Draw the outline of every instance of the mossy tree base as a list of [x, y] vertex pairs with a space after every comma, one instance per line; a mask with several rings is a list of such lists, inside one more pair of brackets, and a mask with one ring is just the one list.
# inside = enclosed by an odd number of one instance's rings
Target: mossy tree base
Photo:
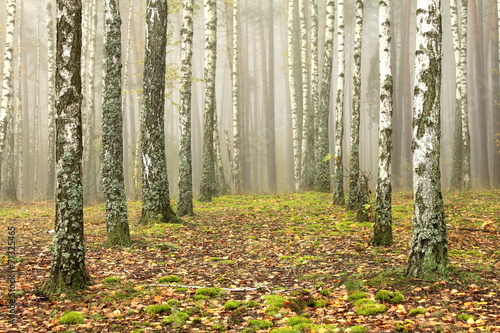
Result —
[[149, 224], [162, 223], [183, 223], [184, 221], [175, 214], [170, 205], [169, 205], [161, 212], [156, 213], [158, 214], [147, 212], [143, 210], [141, 215], [140, 224], [145, 225]]
[[118, 223], [121, 221], [116, 221], [116, 223], [111, 223], [111, 225], [116, 225], [116, 227], [111, 230], [108, 228], [107, 240], [106, 245], [110, 247], [129, 247], [131, 244], [130, 234], [129, 230], [129, 226], [127, 222]]
[[393, 245], [392, 224], [388, 223], [375, 223], [374, 226], [374, 231], [373, 235], [372, 242], [371, 242], [373, 246], [386, 246], [388, 247]]
[[45, 282], [39, 291], [41, 294], [49, 296], [52, 295], [57, 295], [62, 293], [66, 293], [66, 294], [86, 289], [87, 286], [90, 285], [90, 277], [84, 269], [83, 271], [75, 272], [71, 275], [69, 275], [64, 272], [54, 275], [51, 271], [51, 276]]

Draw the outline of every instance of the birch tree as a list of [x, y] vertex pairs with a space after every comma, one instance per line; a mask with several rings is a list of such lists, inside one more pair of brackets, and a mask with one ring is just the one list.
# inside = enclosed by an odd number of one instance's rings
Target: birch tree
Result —
[[462, 138], [463, 142], [462, 153], [463, 167], [462, 165], [463, 185], [464, 189], [471, 189], [471, 172], [470, 149], [469, 117], [468, 110], [468, 95], [467, 72], [467, 36], [468, 14], [468, 1], [461, 0], [460, 43], [460, 70], [461, 76], [460, 80], [461, 90], [461, 112]]
[[350, 145], [351, 153], [349, 171], [349, 182], [347, 200], [347, 209], [351, 210], [356, 209], [359, 205], [358, 200], [360, 196], [359, 194], [358, 181], [360, 172], [359, 159], [360, 112], [361, 102], [361, 65], [362, 43], [363, 13], [363, 0], [356, 0], [356, 23], [354, 41], [354, 67], [353, 76], [352, 99], [351, 126], [351, 140]]
[[295, 54], [295, 50], [296, 30], [294, 24], [295, 20], [296, 2], [295, 0], [288, 0], [288, 77], [290, 88], [291, 109], [292, 121], [293, 158], [294, 162], [294, 188], [296, 192], [300, 189], [301, 169], [301, 151], [300, 128], [299, 117], [300, 109], [298, 95], [299, 88], [297, 84], [296, 71], [296, 67], [300, 62], [297, 61]]
[[331, 91], [331, 83], [334, 45], [334, 36], [335, 0], [329, 0], [326, 4], [326, 22], [325, 45], [324, 45], [322, 81], [319, 96], [319, 102], [317, 114], [315, 118], [317, 136], [315, 142], [315, 190], [327, 193], [330, 189], [330, 170], [327, 158], [329, 151], [328, 122]]
[[339, 205], [343, 205], [345, 201], [344, 196], [343, 163], [343, 130], [344, 96], [345, 74], [344, 33], [344, 0], [339, 0], [337, 12], [338, 18], [337, 27], [338, 25], [338, 70], [336, 106], [335, 123], [335, 134], [334, 157], [334, 174], [333, 197], [333, 203]]
[[[310, 7], [311, 11], [310, 18], [311, 35], [310, 39], [311, 59], [310, 100], [311, 109], [310, 111], [312, 120], [309, 126], [310, 139], [307, 141], [314, 146], [305, 149], [312, 151], [312, 155], [307, 156], [303, 154], [303, 158], [308, 158], [310, 162], [304, 161], [305, 169], [309, 169], [309, 176], [304, 175], [305, 189], [309, 190], [315, 188], [316, 184], [316, 165], [318, 161], [322, 161], [324, 157], [319, 159], [317, 157], [316, 145], [318, 125], [319, 109], [319, 63], [318, 40], [318, 5], [317, 0], [311, 0]], [[324, 191], [329, 191], [330, 184], [329, 175], [327, 175], [328, 179], [327, 183], [329, 187]], [[328, 162], [321, 162], [324, 164], [328, 167]]]
[[414, 206], [413, 231], [407, 270], [408, 276], [425, 280], [433, 280], [445, 278], [447, 274], [447, 262], [448, 264], [446, 226], [440, 184], [440, 113], [441, 51], [442, 33], [440, 0], [417, 0], [415, 79], [415, 86], [413, 100], [413, 138], [412, 142]]
[[130, 246], [130, 238], [124, 180], [123, 163], [123, 116], [121, 111], [122, 95], [121, 72], [121, 20], [118, 0], [105, 0], [105, 57], [106, 65], [105, 70], [102, 121], [102, 175], [106, 214], [107, 242], [109, 246]]
[[192, 153], [191, 148], [191, 97], [192, 75], [192, 66], [191, 62], [192, 56], [193, 23], [194, 5], [194, 0], [183, 0], [183, 23], [181, 33], [182, 47], [180, 101], [179, 109], [180, 123], [180, 139], [179, 162], [179, 196], [177, 212], [179, 216], [189, 215], [193, 215]]
[[238, 40], [239, 36], [239, 0], [232, 0], [233, 7], [232, 36], [233, 45], [231, 66], [232, 66], [231, 76], [232, 80], [232, 99], [233, 133], [233, 157], [232, 176], [234, 191], [238, 194], [242, 192], [243, 185], [242, 172], [242, 158], [240, 130], [240, 102], [238, 97], [239, 91], [239, 77], [238, 70], [239, 48], [239, 44]]
[[82, 134], [81, 111], [82, 96], [81, 91], [81, 21], [82, 7], [81, 0], [57, 0], [57, 29], [56, 64], [56, 137], [57, 193], [55, 227], [53, 242], [52, 258], [49, 278], [43, 284], [41, 291], [46, 294], [58, 294], [70, 290], [86, 288], [90, 280], [85, 265], [84, 229], [83, 218], [83, 195], [81, 167], [82, 159]]
[[391, 64], [391, 45], [390, 14], [393, 0], [379, 1], [379, 71], [380, 93], [379, 137], [378, 156], [378, 172], [376, 190], [375, 218], [373, 239], [372, 242], [374, 246], [389, 246], [393, 244], [392, 229], [392, 210], [391, 206], [392, 198], [391, 168], [392, 152], [392, 143], [393, 85], [393, 80]]
[[216, 111], [215, 79], [216, 75], [216, 56], [217, 50], [216, 37], [217, 19], [216, 4], [216, 0], [205, 0], [205, 9], [206, 13], [205, 22], [205, 68], [204, 72], [205, 90], [204, 130], [203, 135], [203, 157], [202, 174], [200, 188], [200, 201], [211, 201], [216, 192], [214, 138], [214, 115]]
[[55, 113], [55, 99], [54, 92], [55, 68], [54, 45], [54, 30], [52, 14], [52, 0], [46, 0], [47, 34], [47, 57], [48, 61], [47, 78], [47, 107], [48, 129], [48, 141], [47, 164], [47, 174], [46, 199], [53, 199], [55, 192]]
[[460, 67], [461, 59], [461, 45], [459, 27], [459, 22], [457, 8], [457, 0], [450, 0], [450, 7], [451, 25], [455, 63], [456, 67], [455, 68], [455, 108], [453, 142], [453, 152], [451, 180], [451, 188], [456, 190], [461, 188], [462, 177], [463, 157], [462, 121], [461, 96], [461, 65]]
[[166, 160], [164, 122], [166, 55], [167, 33], [167, 0], [147, 0], [146, 32], [143, 91], [143, 105], [141, 113], [141, 150], [142, 190], [143, 194], [142, 205], [141, 224], [161, 222], [180, 222], [173, 210], [170, 203], [169, 188]]

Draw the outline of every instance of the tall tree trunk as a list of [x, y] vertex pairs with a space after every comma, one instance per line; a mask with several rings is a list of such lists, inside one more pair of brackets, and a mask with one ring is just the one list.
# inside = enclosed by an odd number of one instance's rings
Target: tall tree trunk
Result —
[[358, 183], [360, 173], [359, 158], [360, 113], [361, 103], [361, 66], [362, 44], [363, 12], [363, 0], [356, 0], [356, 24], [354, 42], [354, 65], [352, 95], [351, 129], [351, 140], [350, 145], [351, 153], [349, 171], [349, 182], [347, 200], [347, 209], [352, 210], [356, 209], [359, 205], [358, 199], [360, 199]]
[[24, 124], [28, 122], [24, 116], [22, 99], [23, 95], [22, 88], [22, 71], [23, 59], [21, 50], [23, 46], [23, 2], [19, 2], [18, 14], [19, 12], [16, 27], [18, 31], [17, 48], [19, 51], [17, 55], [17, 67], [16, 69], [20, 79], [17, 80], [16, 95], [16, 101], [15, 108], [17, 111], [15, 115], [16, 120], [15, 121], [16, 130], [15, 141], [17, 149], [14, 156], [18, 156], [17, 161], [18, 165], [17, 167], [18, 173], [16, 177], [19, 184], [18, 199], [23, 200], [25, 192], [24, 185], [24, 171], [25, 167], [24, 158], [24, 142], [25, 144], [24, 135]]
[[448, 265], [446, 226], [440, 184], [440, 171], [439, 167], [440, 147], [440, 117], [441, 51], [442, 33], [440, 0], [417, 0], [417, 21], [415, 75], [415, 86], [413, 102], [413, 139], [412, 143], [413, 163], [413, 186], [414, 198], [413, 235], [411, 242], [407, 271], [408, 276], [425, 280], [435, 280], [447, 277], [447, 263]]
[[333, 203], [337, 205], [344, 205], [345, 200], [344, 197], [343, 161], [343, 134], [344, 125], [343, 121], [344, 105], [345, 66], [344, 41], [345, 37], [344, 32], [344, 0], [338, 0], [338, 20], [337, 24], [338, 30], [338, 72], [336, 105], [335, 124], [335, 135], [334, 158], [334, 175], [333, 198]]
[[46, 294], [58, 294], [70, 290], [86, 288], [90, 279], [85, 266], [84, 227], [83, 220], [83, 196], [81, 168], [82, 159], [81, 84], [81, 40], [82, 36], [81, 23], [82, 8], [80, 0], [57, 0], [57, 18], [56, 77], [56, 108], [57, 112], [56, 125], [56, 135], [57, 139], [56, 152], [57, 176], [57, 194], [55, 228], [50, 275], [42, 287], [41, 291]]
[[183, 0], [183, 24], [181, 32], [182, 46], [180, 101], [179, 109], [180, 125], [180, 139], [179, 162], [179, 196], [177, 212], [179, 216], [189, 215], [193, 215], [193, 182], [191, 140], [191, 115], [192, 111], [191, 106], [192, 66], [192, 56], [193, 26], [194, 4], [194, 0]]
[[[13, 138], [14, 130], [14, 121], [13, 98], [14, 94], [13, 87], [13, 63], [14, 35], [16, 8], [16, 0], [8, 0], [7, 5], [6, 34], [3, 70], [2, 91], [2, 96], [0, 110], [0, 181], [2, 194], [5, 200], [16, 201], [17, 197], [15, 190], [13, 167], [13, 152], [14, 142]], [[6, 171], [4, 175], [1, 173], [2, 168]], [[5, 170], [3, 167], [5, 164]]]
[[288, 70], [290, 90], [292, 123], [293, 157], [294, 155], [294, 188], [296, 192], [300, 189], [301, 169], [301, 151], [300, 128], [300, 119], [299, 121], [300, 110], [298, 92], [299, 88], [297, 84], [296, 71], [297, 64], [300, 64], [295, 55], [296, 28], [294, 23], [296, 14], [296, 0], [288, 0]]
[[121, 57], [121, 20], [118, 0], [105, 0], [105, 55], [106, 69], [104, 80], [102, 123], [102, 177], [106, 214], [107, 246], [130, 246], [130, 238], [123, 170], [123, 115], [121, 109], [122, 104]]
[[141, 114], [141, 161], [143, 202], [140, 223], [145, 224], [161, 222], [178, 222], [182, 221], [173, 212], [170, 202], [165, 146], [164, 112], [165, 102], [165, 86], [167, 31], [167, 2], [163, 0], [148, 0], [146, 18], [146, 38], [143, 83], [143, 108]]
[[54, 91], [55, 69], [54, 44], [54, 29], [52, 15], [52, 0], [46, 0], [47, 34], [47, 55], [48, 59], [47, 82], [47, 107], [48, 129], [48, 142], [47, 165], [47, 184], [45, 198], [51, 200], [54, 198], [55, 192], [55, 115], [55, 98]]
[[317, 115], [315, 118], [316, 127], [315, 154], [315, 190], [323, 192], [330, 192], [330, 171], [328, 158], [329, 152], [329, 137], [328, 124], [330, 105], [332, 68], [334, 45], [334, 20], [335, 2], [330, 0], [326, 4], [326, 28], [324, 49], [323, 58], [323, 68]]
[[239, 33], [239, 0], [233, 0], [233, 13], [232, 30], [233, 38], [232, 66], [232, 100], [233, 122], [233, 165], [232, 169], [233, 173], [233, 180], [234, 192], [238, 194], [242, 193], [243, 188], [242, 169], [242, 163], [241, 138], [240, 134], [241, 130], [241, 122], [239, 94], [239, 75], [238, 71], [239, 47], [238, 39]]
[[462, 101], [461, 100], [462, 93], [461, 92], [461, 81], [460, 52], [461, 51], [460, 46], [461, 44], [460, 39], [459, 24], [457, 8], [457, 0], [450, 0], [451, 23], [454, 53], [456, 68], [455, 72], [456, 76], [455, 83], [456, 81], [455, 98], [456, 102], [453, 140], [453, 152], [451, 181], [450, 185], [452, 189], [457, 190], [461, 188], [462, 182], [463, 151], [462, 128], [462, 119], [461, 115], [462, 111], [461, 106]]
[[265, 122], [266, 124], [266, 143], [267, 165], [268, 186], [271, 193], [275, 193], [277, 190], [276, 161], [275, 124], [275, 106], [274, 59], [274, 0], [269, 0], [268, 5], [268, 30], [269, 28], [268, 37], [268, 65], [269, 69], [268, 73], [269, 91], [269, 103], [266, 112]]
[[392, 0], [379, 1], [379, 64], [380, 102], [378, 163], [378, 172], [376, 190], [375, 220], [372, 244], [378, 246], [389, 246], [393, 244], [392, 225], [392, 209], [391, 205], [392, 199], [391, 166], [392, 156], [392, 139], [393, 91], [393, 78], [391, 64], [391, 52], [390, 13], [392, 5]]
[[[491, 22], [490, 26], [493, 30], [490, 36], [496, 36], [491, 39], [491, 61], [494, 68], [490, 71], [492, 80], [492, 90], [494, 95], [493, 100], [492, 112], [493, 114], [493, 133], [497, 141], [493, 146], [493, 187], [498, 189], [500, 186], [500, 72], [498, 64], [500, 64], [500, 1], [497, 1], [497, 9], [493, 8], [491, 12]], [[493, 65], [498, 61], [496, 68]], [[499, 23], [497, 27], [495, 27], [495, 23]]]
[[200, 201], [211, 201], [212, 197], [216, 195], [215, 164], [214, 139], [214, 115], [216, 111], [215, 78], [216, 80], [216, 55], [217, 51], [216, 34], [217, 23], [216, 0], [205, 0], [205, 10], [206, 14], [205, 21], [205, 69], [204, 73], [205, 89], [204, 129], [203, 140], [203, 164], [200, 188]]
[[[39, 198], [39, 163], [40, 129], [40, 25], [37, 19], [36, 36], [36, 57], [35, 82], [34, 87], [35, 103], [33, 120], [34, 124], [33, 129], [33, 148], [34, 152], [33, 157], [33, 178], [34, 198], [37, 199]], [[37, 12], [40, 12], [40, 1], [37, 1], [38, 5]]]
[[471, 166], [469, 120], [468, 92], [467, 77], [468, 77], [467, 64], [467, 40], [468, 10], [468, 1], [461, 0], [461, 6], [460, 41], [460, 68], [461, 76], [460, 80], [461, 90], [461, 117], [463, 149], [462, 153], [463, 159], [462, 173], [463, 175], [463, 189], [471, 189]]

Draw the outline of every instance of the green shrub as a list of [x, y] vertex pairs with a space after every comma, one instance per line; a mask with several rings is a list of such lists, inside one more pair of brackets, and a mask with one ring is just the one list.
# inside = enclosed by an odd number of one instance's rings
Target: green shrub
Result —
[[386, 306], [382, 304], [372, 303], [374, 304], [362, 304], [356, 309], [356, 313], [359, 315], [363, 315], [367, 316], [382, 313], [386, 311]]
[[413, 315], [424, 314], [427, 312], [427, 309], [417, 308], [412, 308], [414, 309], [410, 309], [408, 313], [409, 315]]
[[165, 312], [169, 312], [171, 309], [169, 305], [167, 304], [160, 304], [158, 305], [151, 305], [147, 306], [144, 308], [144, 312], [148, 313], [151, 315], [152, 315]]
[[224, 306], [227, 309], [234, 309], [238, 308], [241, 304], [241, 302], [236, 300], [230, 300], [226, 302]]
[[272, 323], [266, 320], [250, 320], [247, 322], [251, 325], [256, 327], [260, 329], [264, 329], [272, 327], [273, 325]]
[[367, 295], [366, 294], [364, 291], [356, 290], [358, 291], [355, 291], [350, 294], [349, 293], [348, 300], [351, 301], [357, 300], [359, 299], [366, 298]]
[[158, 283], [167, 283], [178, 282], [182, 280], [178, 277], [179, 276], [174, 275], [167, 275], [169, 276], [165, 276], [158, 279]]
[[68, 312], [66, 312], [59, 320], [61, 324], [83, 324], [84, 322], [84, 317], [81, 313], [72, 311]]
[[287, 325], [292, 326], [299, 325], [297, 324], [309, 323], [313, 321], [311, 319], [300, 316], [296, 316], [289, 318], [287, 321]]
[[120, 279], [116, 277], [110, 276], [103, 279], [104, 284], [105, 283], [112, 283], [119, 282]]

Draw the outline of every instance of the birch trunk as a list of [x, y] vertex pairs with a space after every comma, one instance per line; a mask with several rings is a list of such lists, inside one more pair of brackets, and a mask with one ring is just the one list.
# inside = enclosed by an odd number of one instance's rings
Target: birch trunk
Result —
[[269, 51], [268, 56], [269, 76], [268, 74], [269, 90], [269, 105], [266, 111], [266, 115], [265, 119], [266, 123], [266, 142], [267, 164], [267, 171], [269, 191], [274, 194], [277, 190], [276, 161], [275, 132], [275, 104], [274, 63], [274, 3], [273, 5], [274, 0], [269, 0], [268, 4], [269, 12], [269, 26], [268, 49]]
[[102, 114], [102, 177], [106, 214], [107, 246], [130, 246], [130, 238], [123, 170], [123, 115], [121, 111], [122, 99], [121, 68], [121, 20], [118, 0], [105, 0], [105, 59], [106, 63], [104, 81], [103, 109]]
[[450, 0], [450, 5], [451, 25], [455, 62], [456, 66], [455, 75], [456, 88], [455, 91], [455, 108], [453, 142], [453, 153], [452, 166], [451, 181], [450, 185], [451, 189], [456, 190], [460, 189], [462, 184], [463, 148], [462, 131], [461, 102], [461, 75], [462, 77], [460, 62], [461, 64], [461, 46], [458, 15], [457, 8], [457, 0]]
[[177, 212], [179, 216], [189, 215], [193, 215], [193, 187], [191, 139], [191, 102], [192, 68], [192, 52], [194, 0], [183, 0], [183, 23], [181, 33], [182, 47], [180, 101], [179, 109], [180, 127], [179, 173], [179, 196]]
[[[8, 0], [6, 10], [6, 38], [4, 46], [4, 56], [1, 103], [0, 108], [0, 182], [3, 186], [1, 188], [2, 194], [5, 200], [16, 200], [15, 186], [13, 189], [12, 183], [15, 179], [8, 179], [13, 176], [13, 148], [14, 144], [13, 139], [14, 120], [13, 99], [14, 94], [13, 85], [13, 63], [14, 41], [15, 18], [16, 12], [16, 0]], [[2, 176], [2, 168], [7, 172]]]
[[55, 113], [55, 99], [54, 90], [55, 68], [54, 45], [54, 30], [52, 14], [52, 0], [46, 0], [47, 34], [47, 55], [48, 59], [47, 82], [47, 106], [48, 128], [48, 142], [47, 165], [48, 172], [47, 176], [46, 199], [52, 200], [54, 198], [55, 190]]
[[[15, 139], [16, 147], [15, 156], [17, 156], [18, 170], [17, 177], [19, 184], [18, 199], [23, 200], [25, 192], [24, 185], [24, 172], [25, 168], [24, 159], [24, 133], [23, 128], [26, 121], [27, 124], [26, 118], [23, 113], [22, 96], [23, 95], [22, 88], [22, 52], [18, 52], [17, 57], [17, 64], [16, 69], [19, 74], [19, 78], [17, 81], [16, 92], [17, 90], [15, 106], [17, 111], [15, 115], [15, 124], [16, 130]], [[21, 1], [17, 10], [19, 16], [16, 25], [16, 29], [18, 30], [17, 49], [22, 51], [23, 37], [23, 2]]]
[[296, 4], [295, 0], [288, 0], [288, 67], [291, 104], [292, 126], [293, 153], [294, 167], [294, 188], [296, 192], [300, 189], [301, 169], [301, 148], [299, 115], [300, 109], [298, 95], [298, 90], [296, 74], [295, 70], [298, 63], [295, 54], [295, 50], [296, 30], [294, 24], [295, 18]]
[[469, 120], [468, 103], [467, 62], [467, 36], [468, 14], [468, 1], [462, 0], [461, 12], [460, 35], [460, 67], [461, 77], [460, 81], [461, 87], [461, 120], [462, 130], [463, 150], [462, 154], [463, 158], [462, 175], [463, 173], [463, 189], [471, 189], [471, 177], [470, 146]]
[[[309, 127], [309, 131], [311, 135], [309, 143], [312, 143], [312, 147], [306, 148], [313, 153], [309, 156], [310, 161], [304, 164], [310, 163], [305, 167], [310, 169], [309, 174], [309, 179], [304, 176], [305, 186], [305, 190], [313, 190], [316, 185], [316, 165], [318, 161], [317, 157], [316, 146], [318, 125], [319, 109], [319, 63], [318, 40], [318, 5], [317, 0], [311, 0], [310, 8], [311, 8], [310, 21], [311, 19], [311, 35], [310, 39], [311, 59], [311, 86], [310, 101], [311, 109], [310, 111], [312, 120]], [[328, 180], [328, 186], [330, 183], [329, 178]]]
[[393, 0], [379, 1], [379, 58], [380, 106], [379, 129], [379, 141], [378, 152], [379, 156], [378, 165], [378, 172], [376, 190], [376, 196], [374, 233], [372, 243], [376, 246], [389, 246], [393, 244], [392, 229], [392, 210], [391, 206], [392, 198], [391, 168], [392, 154], [392, 140], [393, 88], [393, 80], [391, 64], [391, 43], [390, 14]]
[[[39, 183], [38, 179], [39, 167], [39, 153], [40, 131], [40, 41], [40, 26], [37, 19], [36, 30], [36, 57], [35, 64], [36, 62], [35, 85], [35, 101], [33, 121], [34, 122], [33, 131], [33, 180], [34, 198], [38, 200], [39, 190]], [[38, 5], [37, 12], [40, 12], [40, 1], [37, 1]]]
[[231, 60], [232, 70], [231, 76], [232, 78], [232, 100], [233, 122], [233, 184], [235, 193], [238, 194], [242, 193], [243, 186], [242, 173], [242, 165], [240, 127], [241, 120], [240, 111], [240, 102], [238, 97], [239, 91], [239, 76], [238, 72], [239, 46], [238, 40], [239, 32], [239, 0], [233, 0], [233, 19], [232, 23], [233, 43], [232, 62]]
[[350, 147], [351, 151], [349, 175], [349, 181], [347, 201], [347, 209], [352, 210], [357, 209], [359, 205], [358, 199], [360, 198], [358, 184], [360, 171], [359, 160], [359, 149], [360, 117], [361, 95], [361, 65], [362, 43], [363, 13], [363, 0], [356, 0], [356, 24], [354, 42], [354, 67], [353, 76], [352, 99], [351, 126], [351, 138]]
[[50, 275], [40, 290], [46, 294], [58, 294], [72, 290], [85, 288], [90, 280], [85, 265], [84, 229], [83, 220], [83, 196], [81, 168], [82, 157], [81, 86], [81, 40], [82, 36], [81, 23], [82, 6], [80, 0], [57, 0], [57, 18], [56, 77], [56, 108], [57, 112], [56, 125], [56, 135], [58, 139], [56, 147], [57, 182], [57, 194], [55, 228]]
[[334, 40], [335, 0], [329, 0], [326, 4], [326, 27], [324, 51], [323, 58], [323, 67], [321, 87], [319, 95], [319, 102], [316, 123], [317, 140], [315, 142], [315, 188], [317, 191], [326, 192], [330, 191], [330, 173], [329, 162], [327, 158], [329, 151], [329, 142], [328, 125], [331, 90], [332, 64], [333, 62]]
[[170, 203], [169, 188], [165, 149], [165, 133], [164, 122], [165, 100], [165, 86], [167, 31], [167, 2], [163, 0], [147, 0], [146, 27], [145, 56], [143, 82], [143, 108], [141, 114], [141, 151], [142, 189], [143, 195], [142, 204], [141, 224], [164, 222], [181, 222], [173, 211]]
[[337, 205], [344, 205], [345, 200], [344, 197], [343, 162], [343, 130], [344, 96], [345, 74], [344, 33], [344, 0], [338, 0], [338, 20], [337, 24], [338, 28], [338, 69], [336, 110], [335, 121], [335, 135], [334, 158], [334, 174], [333, 197], [333, 203]]
[[407, 270], [408, 276], [425, 280], [436, 280], [446, 278], [448, 264], [446, 226], [440, 184], [439, 158], [440, 154], [440, 103], [441, 65], [441, 51], [442, 33], [440, 0], [417, 0], [417, 20], [415, 74], [415, 85], [413, 101], [413, 138], [412, 143], [413, 165], [413, 185], [414, 201], [413, 232]]
[[205, 21], [205, 68], [204, 72], [205, 90], [204, 125], [203, 140], [203, 158], [202, 173], [200, 187], [200, 195], [199, 200], [207, 202], [212, 200], [216, 193], [214, 138], [214, 115], [216, 111], [215, 78], [216, 80], [216, 55], [217, 51], [216, 34], [217, 23], [216, 0], [205, 0], [205, 10], [206, 14]]

